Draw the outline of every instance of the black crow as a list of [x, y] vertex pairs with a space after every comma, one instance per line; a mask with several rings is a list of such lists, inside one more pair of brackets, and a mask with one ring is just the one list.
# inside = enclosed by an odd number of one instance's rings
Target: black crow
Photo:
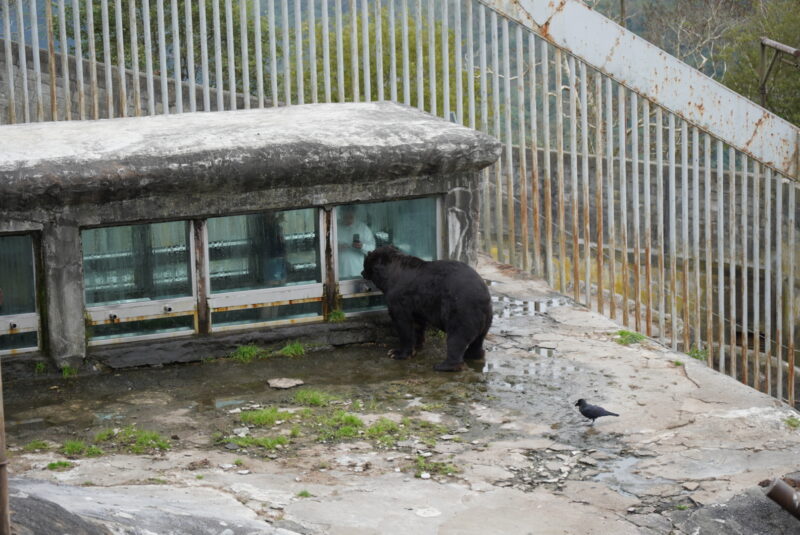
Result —
[[595, 419], [604, 416], [619, 416], [618, 414], [608, 411], [602, 407], [590, 404], [583, 399], [580, 399], [574, 404], [579, 407], [579, 410], [583, 416], [592, 420], [592, 424], [594, 424]]

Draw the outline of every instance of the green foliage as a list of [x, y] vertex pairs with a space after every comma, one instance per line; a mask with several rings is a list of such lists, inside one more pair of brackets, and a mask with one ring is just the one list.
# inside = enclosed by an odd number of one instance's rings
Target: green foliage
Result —
[[301, 491], [297, 493], [297, 496], [301, 498], [308, 498], [314, 496], [307, 490], [301, 490]]
[[304, 355], [306, 351], [304, 345], [297, 341], [295, 341], [288, 344], [279, 350], [278, 354], [289, 357], [295, 357]]
[[252, 344], [237, 347], [235, 351], [229, 355], [229, 358], [238, 362], [245, 363], [249, 363], [257, 358], [261, 358], [267, 355], [267, 352], [261, 348]]
[[678, 510], [682, 510], [681, 511], [689, 509], [689, 506], [685, 504], [679, 504], [674, 507]]
[[98, 457], [103, 455], [104, 454], [103, 450], [98, 447], [94, 445], [91, 445], [86, 448], [85, 455], [88, 457]]
[[618, 344], [624, 345], [628, 345], [640, 343], [646, 339], [646, 337], [640, 333], [624, 330], [619, 330], [617, 333], [618, 337], [616, 340]]
[[65, 442], [62, 448], [62, 453], [67, 456], [78, 456], [82, 455], [86, 452], [87, 446], [83, 441], [70, 440]]
[[277, 437], [249, 437], [229, 437], [226, 441], [237, 445], [244, 448], [253, 447], [260, 447], [269, 450], [274, 450], [280, 445], [282, 446], [288, 444], [289, 440], [285, 437], [281, 436]]
[[235, 459], [233, 464], [238, 467], [242, 467], [244, 465], [244, 461], [242, 459], [236, 458], [238, 459]]
[[53, 471], [64, 471], [69, 469], [73, 467], [73, 463], [66, 461], [55, 461], [57, 462], [52, 462], [47, 465], [47, 469]]
[[324, 392], [311, 389], [301, 389], [296, 392], [294, 396], [294, 401], [299, 404], [302, 405], [318, 407], [324, 407], [337, 398]]
[[400, 427], [398, 424], [386, 418], [381, 418], [366, 429], [365, 434], [367, 437], [376, 441], [381, 445], [388, 447], [393, 445], [399, 440], [406, 436], [405, 432]]
[[111, 429], [102, 431], [95, 436], [95, 442], [113, 442], [131, 453], [138, 454], [150, 453], [156, 451], [165, 451], [171, 448], [170, 443], [157, 432], [137, 429], [133, 426], [129, 426], [122, 429]]
[[48, 443], [42, 440], [34, 440], [23, 446], [23, 451], [28, 452], [33, 452], [43, 450], [48, 450], [49, 448]]
[[39, 375], [45, 372], [47, 368], [47, 365], [43, 362], [36, 362], [34, 366], [34, 371], [35, 375]]
[[200, 474], [198, 474], [194, 477], [198, 480], [200, 480], [204, 479], [204, 476]]
[[673, 363], [674, 366], [679, 367], [684, 365], [684, 363], [682, 361], [678, 360], [674, 360]]
[[708, 354], [707, 349], [700, 348], [695, 346], [687, 353], [690, 357], [695, 359], [704, 361], [707, 360]]
[[300, 427], [296, 425], [292, 427], [290, 431], [290, 436], [291, 438], [295, 438], [299, 437], [301, 433], [300, 431]]
[[787, 426], [791, 428], [791, 429], [795, 429], [800, 428], [800, 419], [799, 419], [795, 417], [790, 417], [784, 420]]
[[346, 321], [346, 316], [345, 312], [340, 309], [335, 309], [329, 313], [327, 321], [333, 323], [338, 323]]
[[78, 372], [79, 371], [75, 368], [68, 366], [64, 366], [61, 371], [62, 371], [62, 377], [66, 379], [72, 378], [77, 376]]
[[268, 407], [270, 408], [243, 412], [240, 415], [240, 420], [244, 423], [259, 426], [271, 427], [279, 420], [285, 420], [291, 417], [290, 413], [284, 411], [280, 411], [275, 407]]
[[348, 413], [342, 410], [336, 410], [332, 416], [320, 419], [318, 423], [321, 428], [319, 435], [319, 440], [324, 441], [340, 440], [357, 437], [364, 426], [363, 421], [357, 416], [351, 413]]
[[431, 461], [421, 455], [416, 457], [414, 465], [415, 471], [415, 477], [421, 477], [422, 473], [426, 472], [432, 475], [445, 475], [449, 476], [459, 472], [458, 467], [453, 464], [441, 462]]

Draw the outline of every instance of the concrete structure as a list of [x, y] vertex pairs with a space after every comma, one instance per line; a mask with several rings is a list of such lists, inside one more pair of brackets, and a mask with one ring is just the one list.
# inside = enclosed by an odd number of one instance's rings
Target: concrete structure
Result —
[[[407, 107], [389, 103], [311, 105], [287, 108], [85, 122], [4, 126], [0, 164], [0, 234], [24, 233], [33, 235], [38, 254], [38, 291], [43, 353], [61, 365], [78, 365], [87, 357], [87, 328], [106, 324], [193, 315], [194, 333], [211, 333], [209, 314], [215, 311], [209, 289], [207, 218], [285, 209], [314, 208], [318, 214], [319, 280], [305, 293], [275, 293], [235, 305], [241, 309], [271, 301], [274, 306], [319, 300], [325, 317], [334, 309], [341, 294], [363, 295], [356, 282], [348, 281], [346, 289], [340, 288], [336, 278], [335, 205], [415, 198], [436, 198], [437, 256], [474, 262], [479, 204], [477, 171], [497, 160], [500, 145], [488, 136]], [[191, 258], [191, 293], [182, 299], [149, 300], [156, 304], [120, 302], [87, 310], [82, 235], [86, 229], [180, 220], [187, 224], [186, 254]], [[119, 347], [120, 338], [109, 340], [115, 353], [153, 357], [133, 359], [135, 364], [164, 360], [154, 348]], [[231, 301], [224, 301], [218, 309], [227, 310]], [[186, 354], [170, 360], [186, 360]]]

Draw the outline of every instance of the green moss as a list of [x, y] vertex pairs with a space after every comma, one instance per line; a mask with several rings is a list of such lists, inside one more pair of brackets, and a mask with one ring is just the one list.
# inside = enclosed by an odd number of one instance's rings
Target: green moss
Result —
[[372, 425], [367, 428], [365, 432], [366, 436], [381, 445], [387, 447], [393, 446], [399, 440], [405, 438], [406, 434], [402, 428], [396, 423], [386, 418], [381, 418]]
[[275, 406], [263, 409], [242, 412], [240, 415], [240, 419], [243, 423], [258, 426], [272, 427], [278, 420], [286, 420], [292, 417], [290, 413], [283, 411], [279, 411]]
[[164, 451], [171, 448], [170, 443], [157, 432], [137, 429], [133, 426], [129, 426], [122, 429], [110, 429], [99, 432], [95, 437], [95, 443], [111, 442], [134, 454], [142, 454], [157, 451]]
[[61, 371], [62, 371], [62, 377], [66, 379], [72, 378], [77, 376], [78, 372], [78, 370], [77, 369], [70, 366], [64, 366]]
[[301, 342], [295, 341], [286, 345], [277, 352], [279, 354], [283, 356], [292, 357], [296, 357], [304, 355], [306, 352], [304, 345]]
[[235, 459], [233, 464], [238, 467], [240, 467], [244, 465], [244, 461], [242, 459], [236, 458], [238, 459]]
[[85, 455], [88, 457], [98, 457], [103, 455], [104, 451], [98, 447], [94, 445], [91, 445], [86, 448]]
[[787, 426], [791, 428], [792, 429], [796, 429], [800, 427], [800, 419], [799, 419], [795, 417], [790, 417], [784, 420]]
[[618, 344], [625, 345], [630, 345], [640, 343], [646, 339], [646, 337], [640, 333], [624, 330], [619, 330], [617, 333], [618, 337], [616, 340]]
[[678, 510], [685, 510], [689, 509], [689, 506], [685, 504], [679, 504], [674, 507]]
[[31, 452], [43, 450], [49, 450], [49, 446], [48, 443], [42, 440], [34, 440], [23, 446], [23, 451], [27, 452]]
[[324, 441], [342, 440], [357, 437], [364, 426], [363, 422], [357, 415], [341, 410], [337, 410], [329, 417], [324, 417], [319, 420], [318, 424], [321, 428], [319, 435], [319, 440]]
[[324, 392], [311, 389], [301, 389], [296, 392], [294, 396], [294, 401], [299, 404], [302, 405], [318, 407], [324, 407], [337, 398]]
[[673, 363], [676, 367], [679, 367], [684, 365], [684, 363], [682, 361], [678, 360], [674, 360]]
[[331, 311], [328, 317], [328, 322], [334, 323], [338, 323], [342, 322], [346, 320], [346, 314], [340, 309], [336, 309]]
[[34, 366], [34, 372], [36, 376], [45, 372], [47, 368], [47, 365], [43, 362], [36, 362]]
[[460, 470], [454, 464], [441, 462], [431, 461], [422, 456], [417, 456], [414, 464], [415, 472], [415, 477], [421, 477], [422, 472], [426, 472], [432, 475], [445, 475], [449, 476], [459, 472]]
[[205, 476], [199, 474], [194, 477], [198, 480], [202, 480], [204, 477]]
[[281, 436], [277, 437], [251, 437], [229, 437], [225, 442], [233, 443], [243, 448], [256, 447], [260, 447], [268, 450], [272, 450], [276, 449], [278, 445], [285, 445], [289, 443], [289, 440], [285, 437]]
[[313, 496], [309, 491], [305, 490], [301, 490], [301, 491], [297, 493], [297, 497], [304, 498], [308, 498]]
[[69, 469], [73, 467], [73, 463], [66, 461], [55, 461], [57, 462], [52, 462], [47, 465], [47, 469], [53, 471], [64, 471]]

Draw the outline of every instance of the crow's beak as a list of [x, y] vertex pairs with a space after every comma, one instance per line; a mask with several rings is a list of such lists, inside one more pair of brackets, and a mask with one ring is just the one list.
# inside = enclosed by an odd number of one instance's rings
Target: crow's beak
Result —
[[579, 401], [574, 404], [575, 406], [579, 406], [580, 402]]

